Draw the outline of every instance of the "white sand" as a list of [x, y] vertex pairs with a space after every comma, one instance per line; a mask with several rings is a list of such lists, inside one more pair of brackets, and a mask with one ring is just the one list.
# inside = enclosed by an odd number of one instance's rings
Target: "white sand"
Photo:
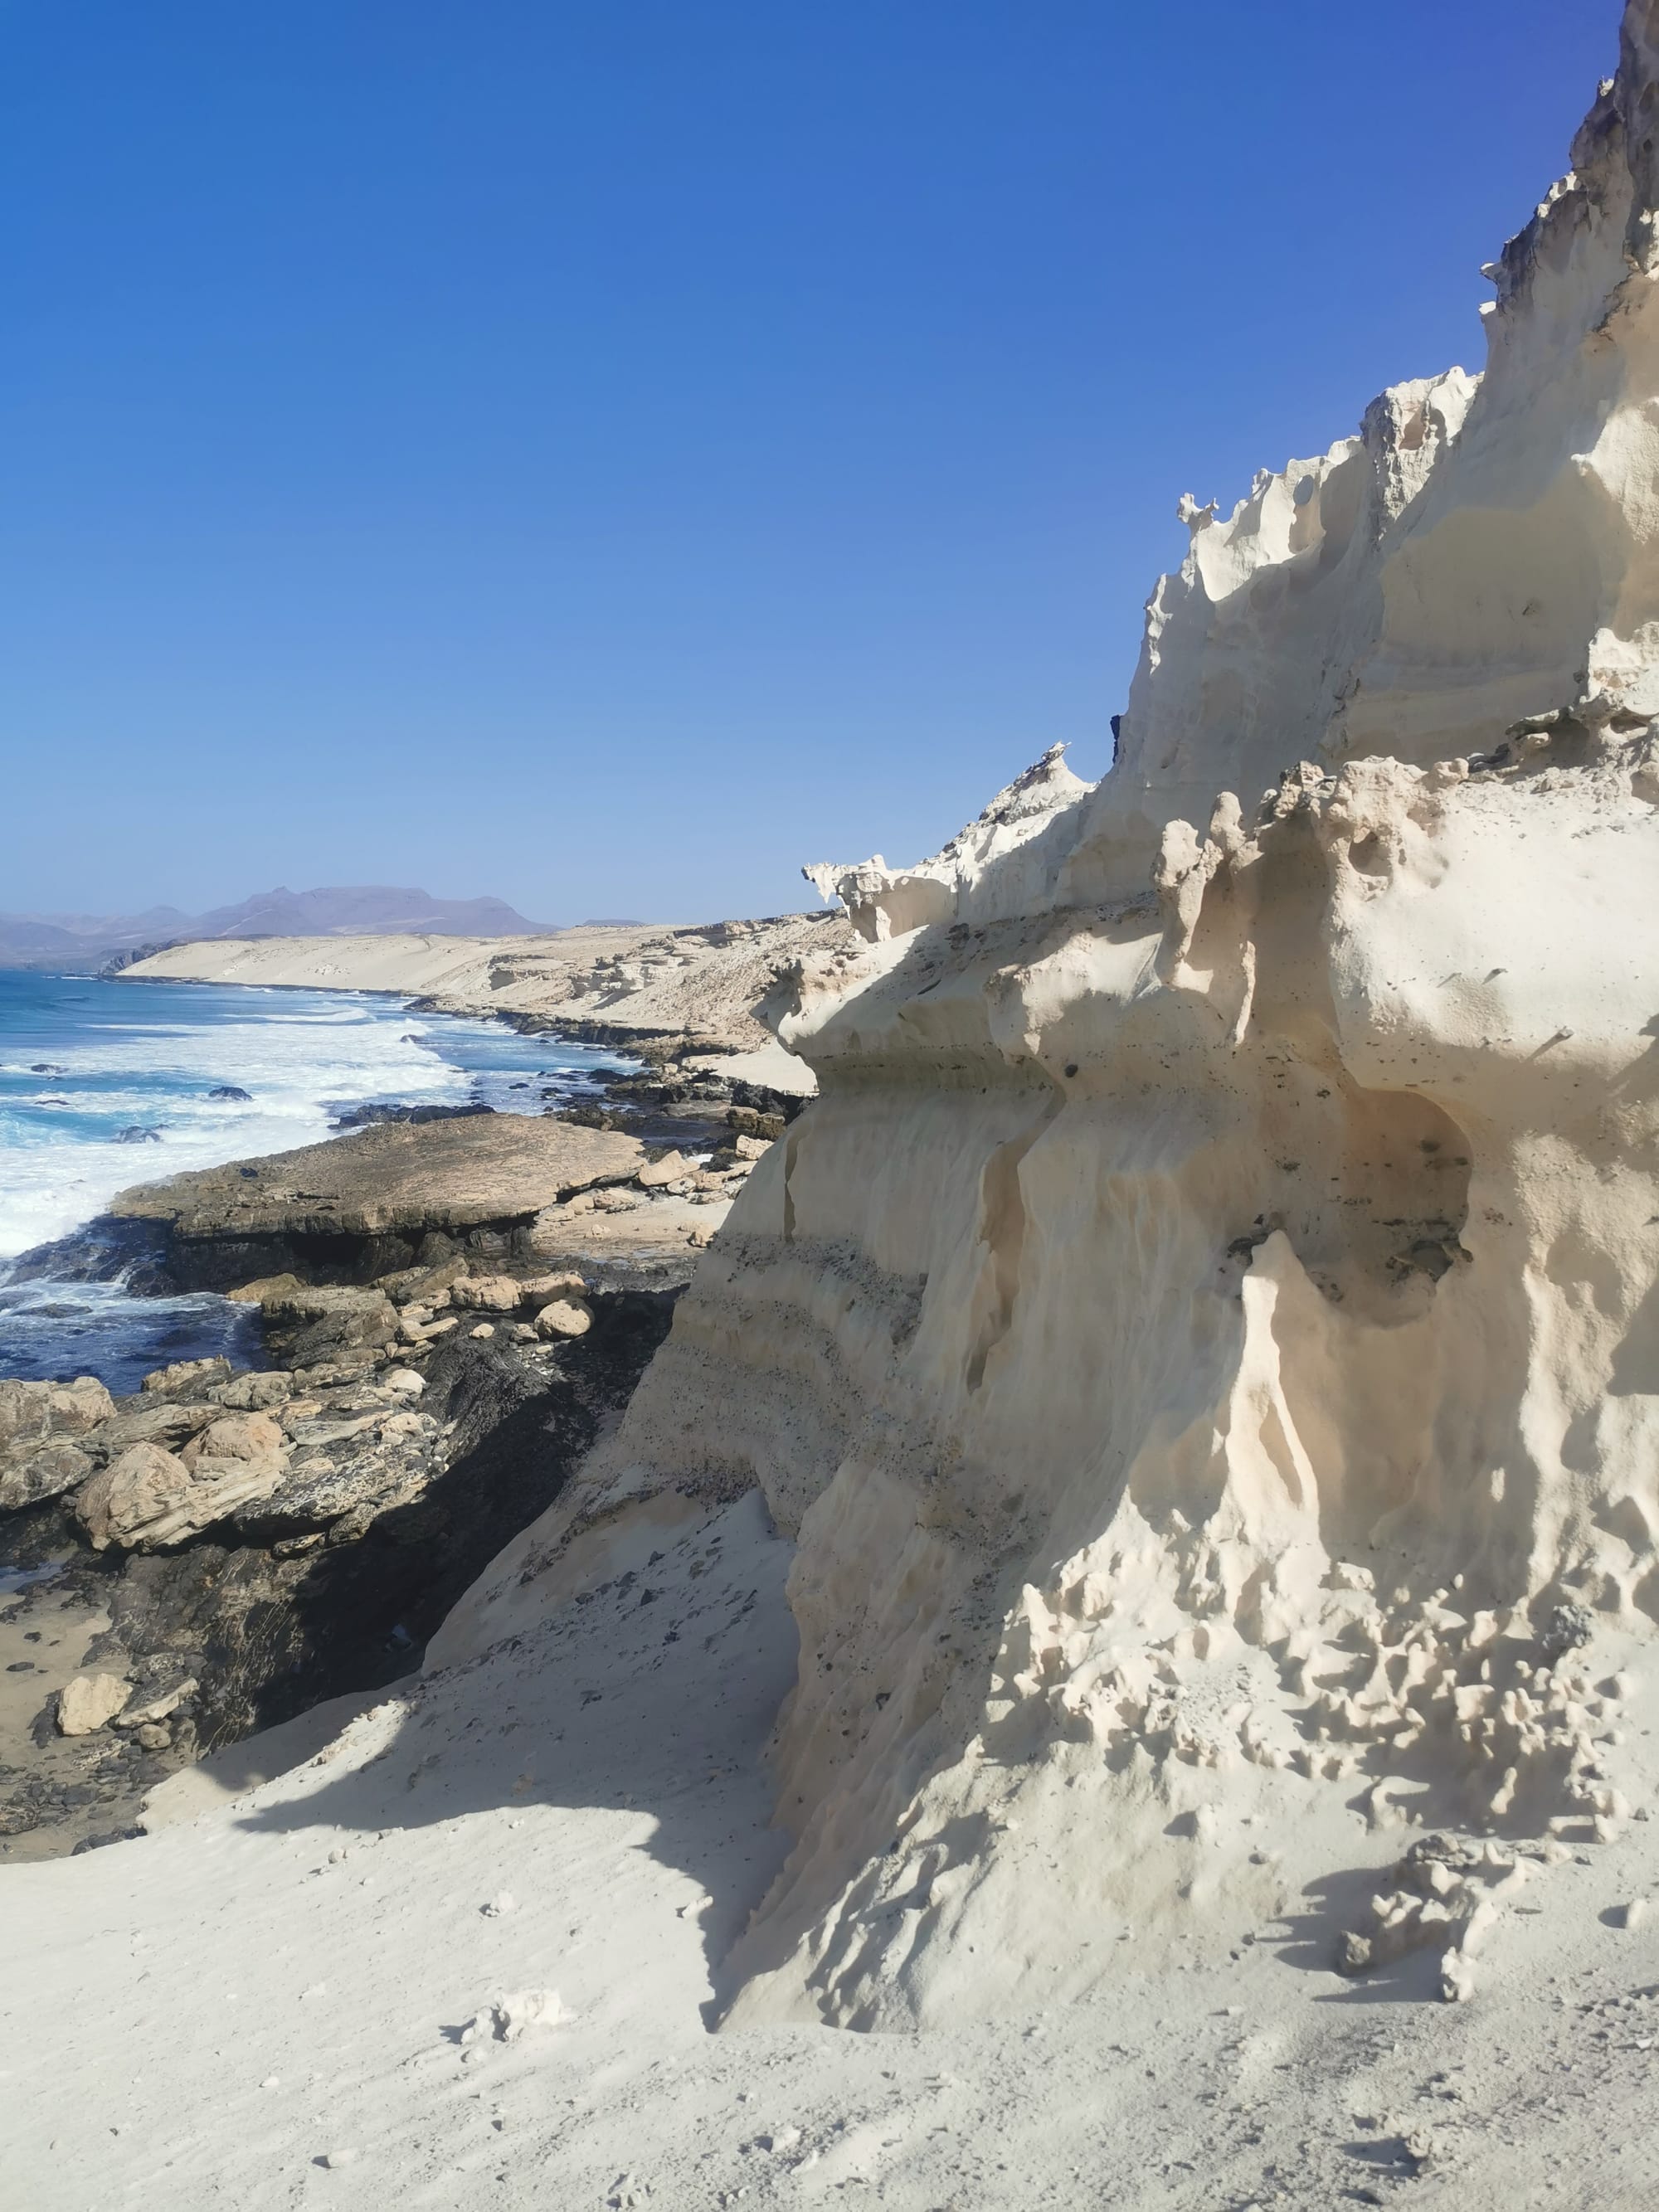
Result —
[[[602, 2206], [842, 2202], [903, 2208], [1339, 2206], [1368, 2186], [1394, 2201], [1407, 2137], [1427, 2131], [1434, 2149], [1408, 2199], [1471, 2211], [1571, 2203], [1636, 2208], [1659, 2185], [1659, 2143], [1650, 2121], [1659, 2000], [1632, 1994], [1659, 1983], [1659, 1920], [1631, 1932], [1603, 1924], [1610, 1908], [1659, 1885], [1659, 1835], [1638, 1823], [1621, 1845], [1556, 1870], [1549, 1913], [1513, 1919], [1481, 1999], [1462, 2008], [1429, 1999], [1424, 1959], [1358, 1988], [1324, 1969], [1317, 1905], [1240, 1931], [1239, 1958], [1154, 1977], [1125, 1972], [1087, 2003], [918, 2036], [850, 2035], [805, 2026], [710, 2034], [708, 1952], [722, 1952], [777, 1863], [759, 1751], [795, 1662], [781, 1591], [788, 1549], [768, 1534], [751, 1499], [683, 1535], [633, 1580], [549, 1613], [526, 1635], [448, 1668], [350, 1723], [331, 1752], [221, 1810], [82, 1859], [9, 1870], [0, 1886], [0, 1954], [6, 1960], [5, 2161], [12, 2200], [34, 2212], [100, 2212], [116, 2205]], [[497, 1996], [556, 1990], [568, 2022], [462, 2045], [459, 2033]]]

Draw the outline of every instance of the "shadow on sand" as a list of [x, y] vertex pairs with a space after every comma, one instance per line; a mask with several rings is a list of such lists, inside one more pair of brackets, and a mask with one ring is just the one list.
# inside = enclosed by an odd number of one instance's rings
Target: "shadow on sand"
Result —
[[[502, 1815], [520, 1820], [544, 1807], [623, 1817], [619, 1826], [565, 1822], [548, 1830], [548, 1875], [558, 1880], [557, 1856], [574, 1863], [564, 1880], [602, 1885], [605, 1848], [641, 1848], [696, 1885], [680, 1913], [699, 1924], [714, 1992], [710, 2024], [723, 2002], [717, 1966], [768, 1888], [788, 1844], [771, 1826], [772, 1789], [763, 1756], [781, 1704], [794, 1679], [798, 1638], [783, 1590], [792, 1547], [775, 1533], [755, 1492], [654, 1553], [645, 1565], [587, 1590], [537, 1625], [462, 1662], [414, 1680], [350, 1723], [335, 1744], [279, 1784], [272, 1801], [242, 1815], [248, 1830], [386, 1832]], [[476, 1848], [487, 1862], [488, 1832]]]

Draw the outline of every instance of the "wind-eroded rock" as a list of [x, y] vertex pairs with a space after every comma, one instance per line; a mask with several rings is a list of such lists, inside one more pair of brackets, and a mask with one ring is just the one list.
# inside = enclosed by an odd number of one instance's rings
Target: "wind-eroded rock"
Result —
[[[1128, 1970], [1159, 1973], [1327, 1888], [1364, 1833], [1410, 1822], [1531, 1853], [1607, 1840], [1650, 1790], [1634, 1725], [1659, 1632], [1659, 3], [1632, 0], [1620, 55], [1558, 184], [1493, 265], [1487, 368], [1397, 386], [1329, 453], [1261, 472], [1231, 515], [1183, 500], [1188, 557], [1156, 587], [1112, 773], [1091, 788], [1047, 755], [931, 860], [814, 870], [848, 910], [854, 937], [781, 973], [766, 1009], [781, 1039], [814, 1066], [820, 1096], [757, 1166], [619, 1430], [535, 1540], [547, 1558], [585, 1527], [754, 1481], [798, 1547], [789, 1586], [802, 1656], [773, 1753], [793, 1853], [726, 1969], [743, 2022], [786, 2016], [884, 2029], [1082, 1995]], [[1467, 1936], [1442, 1977], [1449, 1995], [1469, 1987]]]

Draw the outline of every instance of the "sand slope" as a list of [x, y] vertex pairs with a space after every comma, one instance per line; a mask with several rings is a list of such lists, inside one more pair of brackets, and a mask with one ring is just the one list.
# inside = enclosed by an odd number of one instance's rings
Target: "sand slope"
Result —
[[[31, 2212], [156, 2202], [190, 2212], [212, 2205], [609, 2206], [872, 2203], [898, 2208], [1301, 2206], [1393, 2200], [1479, 2212], [1580, 2202], [1635, 2210], [1659, 2185], [1659, 2143], [1650, 2124], [1659, 2023], [1659, 1920], [1632, 1932], [1604, 1924], [1613, 1905], [1659, 1880], [1651, 1830], [1561, 1874], [1550, 1914], [1515, 1919], [1482, 2001], [1458, 2008], [1431, 2001], [1421, 1959], [1360, 1990], [1328, 1971], [1320, 1899], [1239, 1933], [1237, 1959], [1118, 1976], [1089, 2002], [910, 2038], [787, 2027], [710, 2034], [710, 1970], [777, 1864], [759, 1752], [796, 1660], [782, 1585], [789, 1549], [769, 1533], [751, 1497], [710, 1520], [617, 1528], [586, 1601], [548, 1607], [551, 1579], [525, 1589], [526, 1629], [383, 1702], [298, 1771], [185, 1824], [79, 1860], [9, 1870], [0, 1891], [7, 2180]], [[493, 2000], [556, 1991], [566, 2024], [458, 2039]]]

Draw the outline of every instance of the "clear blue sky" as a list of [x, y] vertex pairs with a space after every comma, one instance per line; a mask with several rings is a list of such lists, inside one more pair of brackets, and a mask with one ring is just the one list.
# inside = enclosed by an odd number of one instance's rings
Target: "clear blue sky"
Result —
[[1180, 556], [1176, 495], [1236, 499], [1254, 471], [1345, 435], [1385, 382], [1482, 360], [1479, 270], [1565, 164], [1570, 135], [1616, 54], [1614, 0], [0, 0], [0, 389], [7, 422], [0, 478], [0, 909], [199, 907], [271, 885], [382, 881], [505, 896], [537, 918], [693, 918], [811, 905], [798, 862], [931, 850], [1045, 744], [1065, 738], [1082, 774], [1104, 767], [1152, 577]]

